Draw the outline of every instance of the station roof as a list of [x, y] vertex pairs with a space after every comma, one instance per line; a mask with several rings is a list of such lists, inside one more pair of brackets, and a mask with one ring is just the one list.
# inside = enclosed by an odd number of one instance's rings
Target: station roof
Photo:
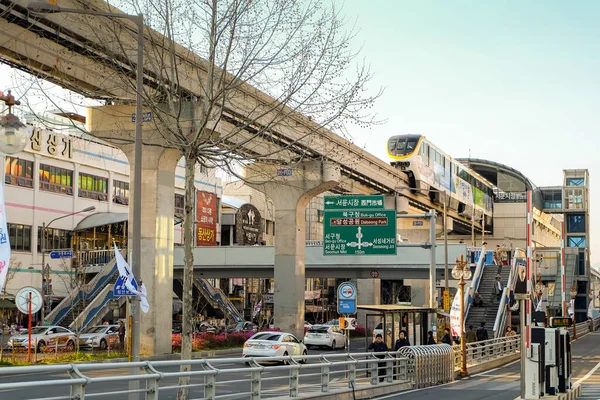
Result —
[[408, 306], [404, 306], [392, 304], [384, 304], [382, 305], [359, 305], [357, 308], [361, 310], [383, 312], [431, 312], [434, 310], [429, 307]]
[[507, 165], [489, 160], [474, 158], [459, 158], [456, 160], [468, 166], [479, 173], [495, 185], [497, 185], [497, 179], [494, 173], [499, 170], [505, 173], [512, 175], [526, 184], [528, 190], [533, 190], [537, 188], [523, 173]]
[[100, 226], [108, 225], [109, 224], [120, 223], [128, 220], [128, 213], [117, 213], [103, 212], [99, 212], [90, 215], [82, 219], [73, 230], [73, 232], [81, 231]]

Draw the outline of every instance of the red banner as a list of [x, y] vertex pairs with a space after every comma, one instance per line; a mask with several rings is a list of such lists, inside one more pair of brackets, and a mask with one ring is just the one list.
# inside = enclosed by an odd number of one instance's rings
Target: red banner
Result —
[[216, 194], [202, 191], [197, 191], [196, 226], [196, 246], [216, 246], [216, 233], [217, 211], [217, 199]]

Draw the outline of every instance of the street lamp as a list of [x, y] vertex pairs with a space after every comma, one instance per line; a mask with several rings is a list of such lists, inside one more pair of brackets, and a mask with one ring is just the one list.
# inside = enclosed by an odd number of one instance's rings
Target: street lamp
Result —
[[[138, 40], [136, 75], [136, 108], [134, 158], [134, 173], [132, 233], [132, 269], [133, 275], [141, 279], [141, 214], [142, 206], [141, 197], [142, 185], [141, 181], [142, 177], [142, 104], [143, 82], [143, 60], [144, 38], [144, 21], [143, 14], [132, 15], [120, 13], [103, 12], [86, 9], [79, 9], [63, 8], [51, 3], [39, 2], [34, 2], [27, 6], [28, 10], [35, 13], [68, 13], [127, 19], [135, 23], [138, 27], [137, 42]], [[133, 361], [139, 361], [140, 343], [140, 317], [139, 296], [134, 296], [132, 300], [131, 314], [133, 318], [133, 328], [131, 332], [132, 348], [132, 355]]]
[[456, 259], [454, 268], [452, 270], [452, 275], [454, 279], [460, 279], [459, 283], [460, 293], [459, 291], [460, 301], [460, 335], [461, 357], [461, 367], [460, 376], [464, 377], [468, 376], [467, 369], [466, 342], [464, 335], [464, 311], [465, 307], [464, 300], [464, 292], [465, 280], [470, 279], [472, 274], [470, 268], [466, 264], [461, 253], [460, 259]]
[[[46, 296], [51, 294], [49, 290], [50, 274], [50, 265], [46, 266], [45, 258], [46, 252], [46, 231], [50, 226], [55, 221], [75, 215], [79, 213], [90, 212], [95, 211], [95, 206], [91, 206], [81, 210], [58, 217], [52, 220], [47, 224], [44, 221], [42, 224], [41, 245], [42, 261], [41, 271], [42, 275], [42, 298], [43, 302], [41, 309], [41, 322], [44, 326], [45, 318], [46, 300]], [[43, 284], [45, 278], [46, 285]]]
[[20, 101], [16, 101], [10, 90], [8, 90], [7, 95], [3, 95], [0, 91], [0, 100], [3, 101], [8, 108], [8, 113], [0, 118], [0, 151], [6, 154], [15, 154], [21, 152], [26, 146], [29, 136], [25, 128], [25, 126], [19, 119], [19, 118], [12, 114], [12, 107], [15, 105], [20, 105]]
[[[436, 189], [417, 189], [406, 186], [399, 186], [394, 189], [399, 190], [404, 189], [431, 192], [436, 192], [443, 196], [443, 222], [442, 227], [444, 234], [444, 269], [445, 283], [444, 298], [449, 297], [449, 290], [448, 277], [449, 273], [448, 268], [448, 242], [446, 221], [447, 217], [447, 196], [446, 192]], [[435, 281], [430, 284], [434, 285]], [[447, 311], [446, 307], [444, 307]]]

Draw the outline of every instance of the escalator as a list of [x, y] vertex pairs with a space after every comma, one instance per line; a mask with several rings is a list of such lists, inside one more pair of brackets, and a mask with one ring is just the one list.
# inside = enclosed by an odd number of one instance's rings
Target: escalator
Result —
[[[79, 315], [87, 309], [90, 304], [92, 304], [98, 295], [106, 290], [107, 286], [112, 286], [117, 281], [118, 275], [118, 271], [114, 257], [110, 262], [108, 262], [94, 278], [88, 283], [77, 288], [60, 302], [46, 317], [46, 323], [53, 325], [59, 325], [65, 327], [73, 327], [73, 322], [78, 319]], [[85, 326], [77, 326], [78, 331]]]
[[[194, 279], [193, 295], [194, 303], [197, 309], [202, 309], [207, 305], [223, 314], [223, 316], [231, 321], [238, 322], [243, 322], [244, 320], [241, 314], [233, 304], [227, 297], [223, 291], [214, 287], [207, 279]], [[183, 297], [183, 291], [182, 282], [178, 280], [173, 280], [173, 291], [182, 299]]]

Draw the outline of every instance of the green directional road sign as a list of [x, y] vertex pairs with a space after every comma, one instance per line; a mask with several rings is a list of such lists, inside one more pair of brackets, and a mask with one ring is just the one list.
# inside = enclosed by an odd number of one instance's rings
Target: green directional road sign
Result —
[[370, 209], [376, 209], [383, 210], [384, 206], [384, 197], [380, 195], [351, 195], [347, 196], [324, 196], [324, 210], [354, 210], [359, 209], [363, 210]]
[[323, 247], [324, 255], [396, 255], [396, 212], [392, 210], [351, 210], [347, 211], [324, 211], [324, 243]]

